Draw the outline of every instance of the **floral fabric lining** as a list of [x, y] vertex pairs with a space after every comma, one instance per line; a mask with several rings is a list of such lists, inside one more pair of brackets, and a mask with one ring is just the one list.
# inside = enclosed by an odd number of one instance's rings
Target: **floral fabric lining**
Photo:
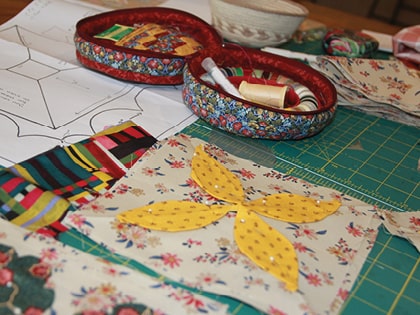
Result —
[[261, 268], [283, 282], [288, 290], [294, 291], [298, 290], [298, 263], [295, 250], [291, 242], [279, 232], [262, 220], [261, 216], [273, 219], [296, 223], [309, 223], [319, 221], [332, 214], [340, 207], [340, 202], [335, 199], [328, 201], [321, 201], [305, 196], [288, 193], [273, 194], [251, 201], [245, 199], [245, 193], [238, 177], [206, 153], [200, 145], [195, 150], [191, 164], [191, 179], [207, 194], [222, 202], [215, 205], [188, 201], [171, 200], [150, 204], [121, 213], [116, 217], [120, 222], [133, 224], [154, 230], [177, 232], [200, 229], [212, 223], [216, 222], [229, 213], [235, 213], [235, 220], [233, 229], [235, 243], [240, 252]]
[[47, 311], [52, 314], [197, 314], [227, 314], [227, 306], [186, 290], [153, 279], [141, 273], [76, 250], [52, 239], [33, 232], [29, 232], [4, 220], [0, 220], [0, 293], [1, 298], [0, 309], [0, 314], [42, 314]]

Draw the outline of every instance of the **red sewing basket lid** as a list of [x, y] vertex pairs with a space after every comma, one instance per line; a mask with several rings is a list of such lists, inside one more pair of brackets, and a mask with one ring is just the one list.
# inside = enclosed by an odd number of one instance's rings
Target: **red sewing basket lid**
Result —
[[118, 46], [112, 40], [94, 37], [98, 34], [118, 24], [130, 26], [137, 24], [153, 23], [177, 29], [182, 33], [186, 34], [200, 44], [203, 50], [212, 47], [221, 47], [223, 39], [211, 25], [194, 15], [180, 10], [159, 7], [126, 9], [111, 11], [84, 18], [77, 23], [75, 36], [76, 52], [77, 58], [84, 66], [116, 78], [134, 82], [152, 84], [181, 84], [183, 80], [183, 70], [186, 57], [190, 57], [196, 53], [184, 56], [171, 53], [156, 52], [149, 50], [141, 50], [133, 48]]

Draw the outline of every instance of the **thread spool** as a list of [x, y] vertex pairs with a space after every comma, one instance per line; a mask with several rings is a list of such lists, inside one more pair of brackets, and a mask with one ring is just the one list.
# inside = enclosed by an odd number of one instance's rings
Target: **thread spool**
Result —
[[271, 106], [277, 108], [284, 108], [284, 104], [286, 95], [288, 88], [287, 86], [278, 86], [248, 83], [247, 81], [242, 81], [239, 87], [239, 91], [244, 98], [248, 100], [259, 104]]
[[287, 108], [288, 110], [301, 111], [313, 111], [318, 109], [318, 101], [314, 93], [305, 86], [300, 84], [298, 84], [294, 86], [294, 90], [297, 95], [298, 95], [300, 102], [297, 106], [295, 106]]
[[303, 101], [305, 102], [302, 102], [296, 106], [287, 108], [285, 108], [286, 110], [295, 111], [312, 111], [317, 110], [317, 106], [312, 102], [308, 101]]

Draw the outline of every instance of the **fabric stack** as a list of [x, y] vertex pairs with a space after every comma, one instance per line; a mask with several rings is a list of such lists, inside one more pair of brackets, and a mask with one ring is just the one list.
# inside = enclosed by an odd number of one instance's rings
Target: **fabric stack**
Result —
[[325, 75], [334, 83], [338, 93], [338, 104], [344, 106], [387, 119], [414, 126], [420, 126], [420, 78], [419, 73], [415, 70], [407, 67], [402, 61], [396, 60], [384, 60], [357, 58], [351, 58], [332, 56], [316, 57], [316, 61], [311, 62], [311, 66]]

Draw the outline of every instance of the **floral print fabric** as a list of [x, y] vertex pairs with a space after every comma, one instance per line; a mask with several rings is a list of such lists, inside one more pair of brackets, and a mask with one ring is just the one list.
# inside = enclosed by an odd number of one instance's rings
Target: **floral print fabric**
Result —
[[318, 57], [316, 62], [312, 62], [311, 66], [325, 75], [335, 84], [339, 96], [338, 104], [342, 105], [388, 119], [400, 122], [409, 125], [420, 126], [420, 74], [411, 69], [406, 67], [402, 62], [395, 60], [380, 60], [356, 58], [336, 57]]
[[238, 250], [261, 268], [283, 282], [288, 290], [294, 291], [298, 290], [298, 260], [293, 246], [290, 241], [259, 217], [264, 216], [273, 219], [296, 223], [309, 223], [321, 220], [335, 212], [341, 205], [335, 198], [330, 201], [320, 201], [309, 197], [287, 193], [268, 195], [256, 200], [245, 200], [245, 194], [239, 178], [210, 156], [199, 145], [195, 150], [191, 164], [191, 177], [198, 186], [207, 194], [224, 203], [210, 204], [187, 201], [171, 200], [150, 204], [121, 213], [116, 217], [120, 222], [138, 225], [142, 227], [163, 231], [183, 231], [199, 229], [219, 220], [229, 213], [235, 212], [234, 239]]
[[0, 309], [1, 314], [75, 314], [154, 314], [158, 315], [171, 314], [227, 314], [227, 306], [197, 294], [153, 279], [141, 273], [119, 265], [114, 264], [88, 254], [80, 252], [54, 240], [53, 238], [25, 230], [4, 220], [0, 220], [0, 296], [1, 300]]
[[[321, 187], [234, 156], [213, 145], [185, 135], [179, 135], [157, 143], [139, 161], [124, 178], [118, 181], [110, 191], [93, 202], [66, 216], [64, 222], [111, 250], [131, 258], [174, 280], [199, 289], [237, 298], [269, 314], [337, 314], [346, 298], [365, 260], [375, 241], [378, 226], [393, 215], [333, 190]], [[156, 231], [117, 221], [116, 215], [131, 209], [153, 203], [169, 200], [181, 200], [211, 204], [221, 202], [202, 190], [191, 177], [191, 162], [194, 150], [199, 145], [204, 145], [205, 150], [240, 179], [247, 200], [253, 200], [276, 193], [294, 193], [322, 201], [334, 199], [341, 203], [340, 208], [327, 218], [315, 223], [292, 223], [264, 218], [267, 223], [288, 238], [297, 253], [299, 272], [299, 291], [289, 292], [283, 283], [257, 266], [239, 251], [234, 242], [233, 232], [235, 212], [230, 213], [212, 224], [198, 230], [175, 232]], [[415, 213], [408, 213], [414, 235], [419, 229], [419, 216]]]

